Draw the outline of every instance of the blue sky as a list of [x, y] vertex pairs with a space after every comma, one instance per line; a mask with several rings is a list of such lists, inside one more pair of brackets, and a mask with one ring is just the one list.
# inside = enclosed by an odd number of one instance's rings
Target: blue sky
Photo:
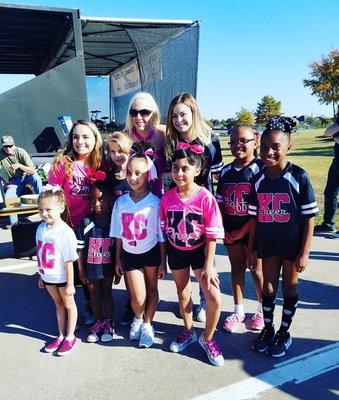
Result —
[[[109, 0], [93, 1], [50, 0], [38, 1], [30, 0], [19, 3], [61, 7], [80, 8], [82, 15], [91, 16], [134, 18], [180, 19], [201, 20], [198, 83], [198, 103], [205, 118], [224, 118], [233, 116], [242, 106], [254, 111], [261, 97], [267, 94], [271, 95], [282, 102], [283, 110], [286, 115], [298, 115], [307, 114], [331, 116], [331, 107], [318, 104], [316, 97], [311, 96], [309, 89], [303, 87], [302, 80], [309, 77], [309, 62], [320, 60], [321, 56], [339, 47], [338, 19], [339, 11], [339, 0], [333, 0], [173, 0], [164, 2], [157, 0], [131, 0], [117, 1]], [[0, 92], [18, 84], [24, 78], [16, 76], [10, 79], [0, 74]], [[104, 88], [104, 81], [99, 85]]]

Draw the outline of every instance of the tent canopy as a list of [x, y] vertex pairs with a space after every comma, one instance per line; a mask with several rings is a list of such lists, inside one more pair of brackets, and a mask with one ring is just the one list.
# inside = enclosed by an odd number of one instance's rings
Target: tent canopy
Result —
[[137, 57], [136, 49], [129, 32], [134, 29], [143, 30], [161, 28], [163, 33], [159, 40], [165, 40], [176, 35], [179, 28], [194, 25], [198, 21], [186, 20], [147, 20], [87, 17], [80, 17], [79, 9], [72, 9], [56, 8], [0, 3], [0, 74], [28, 74], [39, 75], [73, 58], [83, 52], [85, 63], [86, 76], [108, 75], [113, 71]]

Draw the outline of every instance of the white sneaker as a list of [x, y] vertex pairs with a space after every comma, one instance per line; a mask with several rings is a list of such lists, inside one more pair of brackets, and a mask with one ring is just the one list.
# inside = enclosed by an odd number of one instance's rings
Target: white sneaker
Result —
[[142, 325], [143, 323], [143, 319], [137, 319], [135, 316], [131, 325], [130, 333], [129, 334], [130, 340], [139, 340], [140, 338]]
[[154, 334], [154, 330], [151, 324], [149, 323], [143, 323], [141, 329], [141, 331], [139, 343], [139, 347], [146, 348], [147, 348], [151, 347], [154, 343], [155, 338]]
[[196, 317], [198, 322], [206, 322], [206, 313], [207, 303], [205, 300], [201, 300], [199, 306], [198, 305], [197, 310]]

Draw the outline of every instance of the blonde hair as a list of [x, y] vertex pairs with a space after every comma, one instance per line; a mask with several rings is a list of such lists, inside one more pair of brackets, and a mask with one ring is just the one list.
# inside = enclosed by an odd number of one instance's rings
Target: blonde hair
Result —
[[129, 103], [128, 109], [127, 112], [125, 126], [125, 130], [127, 134], [131, 136], [134, 125], [133, 126], [132, 118], [129, 113], [133, 103], [137, 100], [141, 99], [142, 100], [146, 100], [148, 103], [153, 113], [150, 121], [152, 125], [154, 128], [158, 125], [160, 124], [160, 112], [155, 100], [152, 95], [146, 92], [140, 92], [135, 95], [132, 98]]
[[204, 146], [205, 146], [211, 143], [211, 136], [212, 130], [205, 122], [202, 118], [196, 101], [192, 95], [188, 93], [182, 93], [173, 98], [170, 104], [167, 115], [166, 132], [165, 155], [167, 160], [170, 161], [179, 141], [179, 133], [174, 126], [172, 120], [173, 110], [175, 106], [180, 103], [184, 104], [189, 107], [192, 113], [192, 124], [189, 130], [194, 132], [196, 137], [201, 141]]
[[124, 153], [128, 155], [130, 154], [130, 150], [132, 146], [133, 142], [131, 138], [125, 133], [120, 131], [116, 131], [114, 132], [109, 134], [106, 139], [106, 144], [109, 145], [109, 143], [114, 143], [118, 144], [123, 152]]
[[68, 178], [72, 175], [73, 171], [73, 164], [77, 158], [77, 154], [73, 147], [73, 132], [77, 126], [86, 126], [91, 130], [94, 135], [95, 139], [95, 145], [90, 155], [89, 161], [89, 165], [91, 169], [95, 170], [99, 170], [102, 162], [103, 155], [102, 151], [103, 143], [101, 135], [95, 124], [89, 121], [85, 120], [78, 120], [72, 127], [69, 132], [67, 140], [65, 144], [57, 153], [54, 159], [52, 166], [52, 170], [55, 168], [63, 161], [66, 174]]
[[65, 222], [73, 229], [73, 225], [72, 224], [69, 210], [67, 204], [64, 192], [61, 188], [57, 189], [55, 187], [52, 191], [52, 189], [48, 189], [41, 192], [38, 197], [38, 205], [41, 200], [48, 198], [55, 198], [60, 205], [64, 207], [64, 211], [61, 214], [61, 219]]

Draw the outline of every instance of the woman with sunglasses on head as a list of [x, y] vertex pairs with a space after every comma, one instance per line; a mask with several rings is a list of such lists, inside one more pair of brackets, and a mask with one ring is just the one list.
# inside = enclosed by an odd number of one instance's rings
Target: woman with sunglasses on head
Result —
[[163, 193], [162, 175], [165, 169], [164, 145], [165, 143], [165, 126], [160, 124], [160, 113], [157, 105], [151, 94], [144, 92], [138, 92], [130, 101], [126, 118], [126, 123], [125, 130], [134, 142], [138, 142], [142, 141], [151, 142], [156, 146], [156, 153], [155, 164], [157, 169], [158, 177], [156, 180], [151, 182], [151, 192], [160, 198]]
[[[223, 162], [219, 140], [202, 118], [196, 101], [192, 95], [188, 93], [183, 93], [173, 98], [170, 104], [167, 115], [165, 156], [169, 164], [179, 142], [186, 143], [193, 145], [197, 144], [204, 147], [204, 171], [194, 180], [197, 184], [206, 188], [213, 194], [213, 184], [212, 175], [217, 177], [223, 166]], [[197, 309], [197, 320], [204, 323], [206, 319], [206, 303], [202, 291], [200, 291], [200, 303]], [[175, 187], [174, 182], [170, 187]]]
[[[243, 299], [248, 247], [248, 237], [250, 226], [250, 218], [248, 214], [248, 199], [251, 188], [251, 180], [261, 169], [264, 163], [257, 156], [257, 152], [258, 138], [253, 128], [245, 125], [233, 127], [231, 132], [229, 144], [234, 159], [231, 163], [224, 166], [220, 173], [217, 190], [216, 197], [222, 215], [225, 232], [225, 236], [224, 240], [231, 265], [231, 273], [232, 287], [234, 302], [234, 311], [224, 321], [223, 328], [229, 332], [233, 332], [237, 330], [246, 318], [244, 311]], [[258, 301], [258, 306], [257, 311], [252, 318], [250, 328], [256, 330], [260, 330], [264, 327], [264, 323], [261, 303], [263, 280], [260, 260], [256, 260], [257, 265], [255, 271], [251, 270]]]

